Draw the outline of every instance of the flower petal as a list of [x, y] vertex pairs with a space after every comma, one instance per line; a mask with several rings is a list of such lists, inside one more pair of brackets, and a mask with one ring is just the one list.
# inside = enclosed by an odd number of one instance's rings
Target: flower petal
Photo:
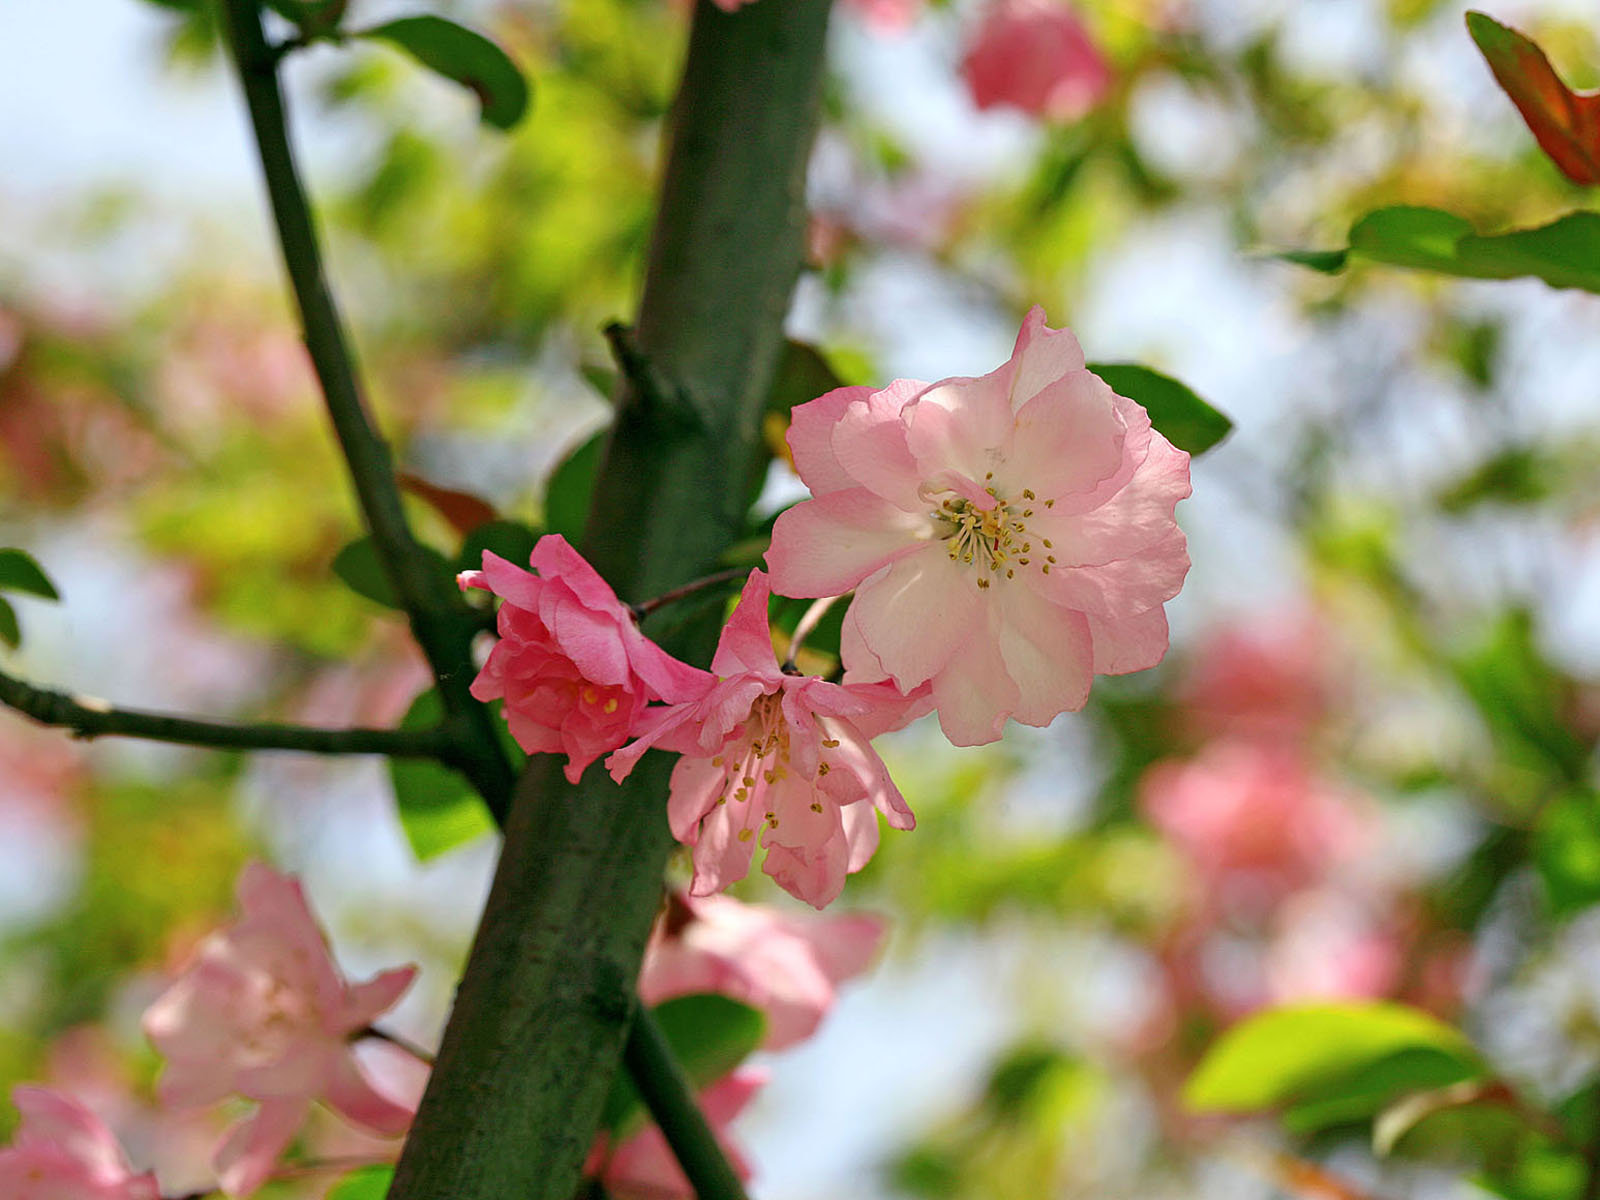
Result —
[[1028, 586], [1009, 585], [995, 589], [1000, 615], [998, 629], [999, 647], [1007, 672], [1020, 692], [1012, 717], [1023, 724], [1046, 726], [1061, 712], [1081, 709], [1088, 697], [1094, 673], [1093, 648], [1087, 619], [1080, 613], [1057, 607]]
[[213, 1160], [222, 1190], [231, 1197], [245, 1197], [257, 1191], [266, 1181], [305, 1120], [311, 1103], [308, 1099], [291, 1098], [264, 1101], [255, 1113], [235, 1126], [218, 1149]]
[[950, 559], [942, 544], [934, 543], [901, 558], [860, 585], [846, 617], [860, 635], [860, 646], [870, 651], [872, 661], [863, 662], [856, 641], [841, 642], [846, 669], [864, 671], [868, 679], [874, 677], [874, 667], [892, 677], [902, 692], [909, 692], [944, 669], [963, 641], [970, 640], [980, 619], [981, 605], [969, 570]]
[[324, 1098], [330, 1107], [352, 1122], [382, 1135], [395, 1136], [404, 1133], [410, 1126], [415, 1115], [412, 1109], [393, 1100], [379, 1092], [367, 1079], [352, 1054], [347, 1052], [342, 1057], [331, 1079]]
[[1164, 607], [1155, 606], [1138, 615], [1120, 618], [1101, 618], [1091, 614], [1087, 618], [1093, 645], [1094, 669], [1097, 674], [1123, 674], [1147, 669], [1156, 665], [1165, 655], [1169, 646], [1169, 629]]
[[871, 573], [924, 545], [930, 522], [926, 517], [907, 513], [862, 487], [827, 493], [786, 510], [777, 518], [766, 560], [775, 587], [781, 595], [805, 598], [839, 595], [853, 588]]

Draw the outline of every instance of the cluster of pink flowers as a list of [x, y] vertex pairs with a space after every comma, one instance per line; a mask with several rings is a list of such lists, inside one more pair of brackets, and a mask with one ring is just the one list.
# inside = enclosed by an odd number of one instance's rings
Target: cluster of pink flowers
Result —
[[[314, 1104], [322, 1103], [359, 1129], [391, 1137], [406, 1132], [414, 1116], [415, 1101], [383, 1095], [365, 1075], [352, 1050], [413, 981], [414, 967], [384, 971], [368, 983], [351, 985], [341, 973], [295, 879], [252, 863], [239, 881], [240, 918], [203, 941], [182, 973], [145, 1013], [144, 1030], [167, 1063], [158, 1088], [163, 1102], [177, 1111], [197, 1109], [234, 1095], [258, 1102], [256, 1112], [224, 1135], [212, 1158], [218, 1187], [231, 1197], [250, 1196], [272, 1178]], [[718, 993], [761, 1010], [767, 1021], [766, 1050], [782, 1049], [810, 1037], [834, 1003], [836, 985], [865, 971], [881, 947], [885, 925], [875, 917], [789, 915], [722, 897], [671, 896], [647, 948], [638, 988], [646, 1005], [695, 993]], [[116, 1137], [85, 1101], [66, 1092], [25, 1085], [12, 1096], [23, 1120], [12, 1146], [0, 1150], [0, 1194], [11, 1200], [160, 1200], [155, 1172], [135, 1172]], [[692, 1200], [693, 1193], [658, 1130], [649, 1126], [613, 1144], [606, 1134], [597, 1139], [587, 1168], [616, 1200]], [[766, 1081], [761, 1069], [739, 1068], [702, 1091], [703, 1109], [742, 1174], [749, 1171], [725, 1129]], [[398, 1143], [376, 1144], [379, 1158], [390, 1157]]]
[[[796, 470], [814, 494], [776, 521], [765, 572], [751, 572], [707, 673], [674, 660], [641, 633], [630, 610], [559, 535], [540, 540], [527, 572], [492, 555], [460, 582], [498, 595], [500, 636], [473, 688], [482, 699], [502, 699], [512, 735], [527, 752], [565, 752], [573, 781], [600, 754], [620, 782], [651, 747], [677, 753], [668, 811], [673, 834], [694, 852], [693, 896], [707, 896], [746, 876], [758, 843], [765, 851], [764, 870], [788, 891], [820, 909], [877, 849], [880, 813], [894, 829], [911, 829], [915, 818], [870, 742], [936, 707], [945, 734], [959, 746], [996, 741], [1008, 718], [1039, 726], [1086, 703], [1092, 677], [1150, 668], [1169, 646], [1164, 604], [1178, 592], [1190, 563], [1173, 508], [1189, 491], [1189, 458], [1153, 429], [1145, 411], [1091, 374], [1071, 332], [1050, 329], [1037, 307], [1027, 315], [1010, 360], [984, 377], [840, 388], [794, 409], [788, 438]], [[842, 628], [842, 682], [804, 676], [779, 666], [767, 615], [771, 586], [786, 596], [822, 598], [854, 593]]]

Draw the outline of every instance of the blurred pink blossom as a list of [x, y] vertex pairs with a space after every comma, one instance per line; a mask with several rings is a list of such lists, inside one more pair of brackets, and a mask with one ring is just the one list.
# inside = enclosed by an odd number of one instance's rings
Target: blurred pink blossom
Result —
[[843, 625], [842, 652], [849, 683], [891, 680], [904, 691], [930, 681], [944, 732], [958, 746], [996, 741], [1007, 718], [1038, 726], [1086, 703], [1093, 674], [1122, 674], [1154, 666], [1169, 646], [1164, 603], [1178, 593], [1189, 567], [1185, 538], [1174, 517], [1175, 504], [1190, 493], [1188, 457], [1153, 429], [1143, 407], [1116, 394], [1089, 370], [1074, 335], [1047, 327], [1042, 308], [1026, 316], [1009, 362], [981, 378], [957, 377], [931, 385], [900, 379], [883, 389], [842, 387], [795, 409], [788, 438], [797, 471], [814, 496], [779, 516], [767, 557], [776, 590], [787, 596], [816, 597], [856, 591]]
[[929, 708], [926, 688], [906, 697], [887, 683], [838, 685], [818, 678], [784, 673], [776, 661], [768, 621], [769, 586], [764, 572], [753, 571], [722, 634], [712, 665], [718, 681], [701, 699], [650, 712], [637, 739], [606, 762], [616, 780], [626, 778], [645, 751], [653, 746], [683, 754], [672, 773], [668, 817], [675, 838], [694, 849], [693, 896], [719, 891], [747, 874], [758, 834], [766, 852], [764, 871], [794, 895], [821, 909], [840, 894], [846, 875], [862, 868], [877, 848], [879, 833], [875, 811], [881, 811], [895, 829], [911, 829], [915, 819], [869, 739], [902, 726]]
[[235, 1093], [261, 1102], [257, 1112], [235, 1127], [216, 1152], [216, 1164], [223, 1189], [233, 1196], [247, 1195], [260, 1187], [303, 1123], [313, 1101], [322, 1100], [351, 1121], [383, 1134], [399, 1134], [409, 1126], [412, 1111], [376, 1091], [361, 1071], [351, 1050], [350, 1040], [396, 1002], [417, 973], [414, 966], [385, 971], [367, 983], [352, 985], [343, 979], [308, 908], [298, 882], [258, 863], [247, 866], [237, 887], [242, 919], [204, 939], [186, 972], [145, 1012], [144, 1031], [168, 1063], [159, 1086], [163, 1101], [178, 1106], [203, 1106]]
[[1317, 775], [1299, 754], [1285, 747], [1239, 741], [1213, 743], [1193, 760], [1159, 762], [1147, 772], [1141, 786], [1140, 804], [1148, 820], [1174, 843], [1195, 868], [1209, 908], [1215, 904], [1225, 910], [1257, 910], [1324, 878], [1329, 871], [1370, 845], [1374, 829], [1365, 801]]
[[1375, 998], [1391, 995], [1400, 979], [1404, 950], [1397, 933], [1377, 922], [1358, 899], [1332, 889], [1317, 889], [1294, 896], [1277, 911], [1274, 935], [1265, 955], [1265, 975], [1269, 1001], [1275, 1003], [1316, 999]]
[[1080, 119], [1105, 98], [1113, 83], [1112, 69], [1075, 11], [1063, 0], [995, 0], [987, 11], [961, 66], [975, 105], [982, 110], [998, 106], [1009, 106], [1033, 115], [1061, 121]]
[[1252, 617], [1251, 621], [1218, 629], [1202, 642], [1200, 651], [1188, 669], [1179, 690], [1186, 725], [1199, 736], [1254, 736], [1274, 740], [1303, 740], [1327, 713], [1332, 683], [1334, 647], [1332, 629], [1313, 612], [1301, 611]]
[[69, 1096], [45, 1088], [21, 1086], [13, 1090], [13, 1100], [22, 1117], [13, 1145], [0, 1151], [0, 1194], [11, 1200], [160, 1200], [153, 1173], [135, 1174], [115, 1137], [93, 1113]]
[[833, 1004], [837, 984], [864, 971], [878, 952], [886, 930], [882, 919], [860, 913], [824, 918], [806, 914], [788, 914], [766, 906], [748, 905], [726, 896], [686, 897], [673, 893], [648, 945], [639, 982], [640, 998], [648, 1005], [691, 993], [714, 992], [762, 1010], [768, 1021], [765, 1049], [778, 1050], [810, 1037]]
[[[608, 1196], [615, 1200], [694, 1200], [695, 1193], [658, 1128], [653, 1123], [624, 1140], [614, 1151], [606, 1152], [604, 1139], [594, 1148], [584, 1173], [599, 1177]], [[767, 1073], [756, 1069], [740, 1069], [704, 1091], [699, 1098], [701, 1108], [736, 1172], [745, 1180], [751, 1175], [749, 1166], [725, 1130], [767, 1081]]]
[[575, 784], [593, 759], [618, 747], [636, 732], [651, 700], [682, 702], [703, 694], [713, 681], [710, 676], [671, 657], [647, 638], [604, 580], [559, 534], [541, 538], [530, 557], [536, 575], [486, 551], [483, 570], [461, 573], [461, 587], [487, 589], [502, 599], [497, 621], [500, 638], [470, 690], [480, 700], [503, 698], [510, 732], [527, 753], [564, 752], [567, 756], [566, 777]]

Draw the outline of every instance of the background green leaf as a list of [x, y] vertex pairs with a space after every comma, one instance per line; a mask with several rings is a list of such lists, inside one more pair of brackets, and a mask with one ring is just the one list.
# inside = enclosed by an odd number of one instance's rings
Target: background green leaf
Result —
[[[401, 825], [418, 861], [426, 861], [493, 830], [494, 822], [471, 782], [454, 770], [432, 760], [390, 758], [389, 771]], [[443, 710], [437, 692], [431, 688], [418, 695], [399, 724], [400, 729], [423, 729], [437, 726], [443, 719]], [[516, 763], [521, 761], [521, 752], [506, 732], [501, 738]], [[497, 726], [503, 730], [504, 722], [496, 718]]]
[[1231, 420], [1202, 399], [1184, 384], [1162, 373], [1141, 365], [1125, 363], [1090, 363], [1087, 368], [1097, 375], [1117, 393], [1135, 401], [1146, 409], [1155, 428], [1177, 447], [1195, 455], [1202, 453], [1222, 440], [1234, 428]]
[[548, 532], [560, 534], [575, 546], [579, 544], [586, 524], [596, 477], [610, 430], [602, 430], [576, 448], [552, 473], [546, 488], [544, 522]]
[[59, 592], [33, 557], [24, 551], [16, 548], [0, 548], [0, 591], [19, 592], [50, 600], [59, 600]]
[[335, 1184], [327, 1194], [327, 1200], [384, 1200], [393, 1179], [394, 1167], [385, 1165], [374, 1165], [360, 1168], [346, 1175]]
[[0, 596], [0, 641], [13, 649], [19, 648], [21, 641], [20, 626], [14, 609], [8, 601]]
[[442, 17], [425, 15], [398, 19], [360, 32], [354, 36], [387, 41], [407, 51], [427, 68], [472, 90], [480, 100], [483, 122], [504, 130], [512, 128], [526, 113], [530, 93], [524, 76], [505, 51], [488, 38]]

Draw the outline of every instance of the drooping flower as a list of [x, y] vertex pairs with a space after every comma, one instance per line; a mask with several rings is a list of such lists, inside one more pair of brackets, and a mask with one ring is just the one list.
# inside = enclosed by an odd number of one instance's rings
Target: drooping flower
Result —
[[1076, 120], [1098, 105], [1112, 87], [1112, 69], [1076, 13], [1064, 0], [996, 0], [987, 12], [962, 63], [962, 72], [974, 102], [980, 110], [1006, 105], [1036, 116], [1062, 121]]
[[22, 1118], [12, 1145], [0, 1150], [0, 1194], [10, 1200], [159, 1200], [160, 1194], [154, 1174], [134, 1172], [115, 1136], [91, 1111], [67, 1095], [44, 1088], [19, 1085], [11, 1096]]
[[998, 739], [1007, 717], [1038, 726], [1086, 703], [1092, 676], [1144, 670], [1159, 661], [1169, 645], [1164, 605], [1180, 589], [1190, 562], [1173, 507], [1190, 492], [1188, 457], [1152, 428], [1144, 408], [1116, 394], [1090, 371], [1072, 333], [1048, 328], [1037, 306], [1026, 317], [1010, 360], [986, 376], [927, 383], [899, 379], [883, 389], [843, 387], [795, 409], [788, 437], [797, 471], [815, 496], [779, 516], [767, 560], [778, 592], [809, 598], [856, 590], [841, 636], [847, 683], [892, 680], [904, 692], [930, 681], [944, 732], [958, 746]]
[[[694, 1200], [695, 1193], [657, 1126], [651, 1124], [624, 1139], [615, 1149], [608, 1152], [604, 1138], [596, 1145], [584, 1172], [599, 1178], [607, 1195], [615, 1200]], [[769, 1078], [764, 1070], [745, 1068], [736, 1071], [705, 1090], [699, 1097], [700, 1108], [728, 1159], [741, 1179], [750, 1178], [750, 1168], [726, 1129]]]
[[766, 1050], [781, 1049], [810, 1037], [833, 1004], [837, 984], [865, 970], [882, 944], [885, 928], [882, 919], [861, 913], [826, 918], [781, 912], [766, 906], [744, 904], [728, 896], [685, 897], [672, 892], [647, 948], [639, 982], [640, 998], [649, 1006], [690, 993], [714, 992], [762, 1010], [767, 1019]]
[[907, 695], [886, 683], [837, 685], [815, 677], [786, 674], [776, 662], [767, 616], [769, 585], [765, 573], [753, 571], [723, 632], [711, 667], [718, 680], [701, 698], [650, 712], [637, 740], [612, 755], [607, 764], [616, 780], [625, 779], [647, 748], [656, 747], [683, 754], [672, 773], [668, 815], [674, 837], [695, 849], [692, 895], [705, 897], [746, 875], [757, 839], [766, 850], [764, 871], [792, 894], [821, 909], [839, 894], [846, 875], [862, 868], [876, 849], [879, 836], [875, 809], [899, 830], [913, 828], [914, 818], [869, 739], [906, 724], [929, 707], [926, 688]]
[[257, 862], [246, 867], [237, 886], [242, 919], [204, 939], [183, 975], [144, 1013], [144, 1032], [168, 1062], [159, 1087], [165, 1103], [198, 1107], [235, 1093], [260, 1102], [257, 1111], [229, 1132], [215, 1156], [222, 1189], [232, 1196], [248, 1195], [260, 1187], [303, 1123], [313, 1102], [320, 1100], [352, 1122], [383, 1135], [398, 1135], [409, 1126], [413, 1111], [378, 1092], [365, 1077], [351, 1049], [351, 1039], [397, 1002], [416, 974], [414, 966], [384, 971], [366, 983], [351, 985], [340, 974], [297, 881]]
[[1205, 903], [1235, 910], [1266, 910], [1292, 892], [1319, 884], [1338, 866], [1372, 843], [1371, 816], [1358, 797], [1319, 776], [1293, 748], [1243, 741], [1214, 743], [1192, 761], [1158, 763], [1147, 772], [1141, 784], [1140, 807], [1153, 825], [1175, 843], [1195, 868], [1201, 887], [1210, 895]]
[[575, 784], [592, 760], [622, 745], [635, 731], [651, 700], [681, 702], [701, 694], [712, 683], [709, 675], [673, 658], [647, 638], [607, 583], [560, 534], [541, 537], [530, 558], [536, 575], [486, 551], [483, 570], [461, 573], [460, 586], [485, 589], [501, 598], [497, 641], [470, 691], [480, 700], [505, 699], [504, 711], [513, 737], [527, 753], [564, 752], [567, 756], [566, 777]]

